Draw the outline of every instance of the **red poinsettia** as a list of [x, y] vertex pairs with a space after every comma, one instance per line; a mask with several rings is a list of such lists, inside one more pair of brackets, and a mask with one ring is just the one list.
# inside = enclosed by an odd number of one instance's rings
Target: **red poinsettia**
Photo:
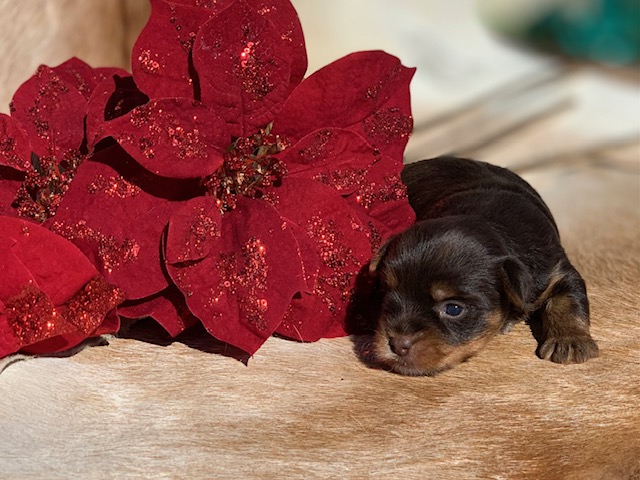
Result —
[[78, 59], [74, 58], [56, 67], [40, 66], [35, 75], [25, 82], [15, 94], [11, 103], [11, 117], [0, 113], [0, 213], [19, 216], [41, 222], [53, 216], [76, 170], [87, 154], [84, 124], [90, 96], [97, 85], [111, 75], [127, 73], [119, 69], [111, 68], [95, 69]]
[[[75, 244], [109, 283], [116, 284], [125, 303], [118, 305], [118, 315], [130, 318], [152, 316], [173, 336], [199, 320], [216, 337], [253, 354], [272, 333], [307, 341], [345, 334], [344, 319], [359, 271], [386, 237], [406, 227], [415, 219], [400, 179], [402, 154], [412, 128], [408, 85], [413, 73], [395, 58], [381, 51], [353, 53], [304, 79], [307, 64], [304, 40], [297, 14], [288, 0], [273, 0], [267, 4], [257, 0], [152, 0], [152, 15], [134, 47], [133, 76], [114, 70], [92, 78], [86, 68], [74, 67], [72, 76], [58, 72], [56, 82], [44, 80], [48, 87], [17, 92], [14, 115], [0, 118], [0, 133], [13, 141], [0, 149], [0, 201], [4, 213], [25, 215], [33, 210], [45, 227]], [[83, 89], [66, 87], [73, 100], [67, 104], [58, 98], [71, 77], [89, 86]], [[23, 178], [35, 177], [36, 189]], [[68, 131], [58, 127], [70, 118]]]
[[305, 341], [345, 334], [343, 320], [358, 272], [384, 237], [409, 225], [414, 218], [399, 177], [403, 151], [412, 127], [408, 85], [414, 70], [403, 67], [396, 58], [381, 52], [362, 52], [345, 57], [303, 80], [307, 64], [303, 36], [295, 10], [287, 0], [265, 3], [252, 0], [217, 2], [185, 1], [180, 3], [154, 0], [151, 18], [134, 47], [133, 81], [152, 100], [94, 128], [113, 137], [130, 156], [155, 175], [176, 179], [198, 178], [202, 190], [171, 215], [163, 248], [166, 270], [185, 298], [188, 308], [214, 336], [252, 353], [274, 332]]
[[73, 244], [37, 225], [54, 215], [78, 167], [87, 156], [84, 124], [89, 98], [94, 87], [109, 75], [125, 73], [119, 69], [94, 69], [78, 59], [72, 59], [57, 67], [41, 66], [33, 77], [23, 84], [16, 93], [11, 105], [11, 116], [0, 114], [0, 227], [1, 258], [0, 299], [0, 357], [18, 351], [35, 353], [59, 351], [70, 348], [90, 336], [116, 332], [120, 325], [114, 309], [123, 299], [121, 291], [106, 281], [87, 258]]

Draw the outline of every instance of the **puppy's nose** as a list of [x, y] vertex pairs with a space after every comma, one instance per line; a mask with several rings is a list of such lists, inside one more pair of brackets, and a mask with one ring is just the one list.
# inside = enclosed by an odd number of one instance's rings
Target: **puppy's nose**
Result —
[[411, 339], [405, 336], [396, 336], [394, 337], [390, 337], [389, 342], [390, 347], [393, 352], [394, 353], [399, 356], [406, 356], [409, 352], [411, 348], [412, 344]]

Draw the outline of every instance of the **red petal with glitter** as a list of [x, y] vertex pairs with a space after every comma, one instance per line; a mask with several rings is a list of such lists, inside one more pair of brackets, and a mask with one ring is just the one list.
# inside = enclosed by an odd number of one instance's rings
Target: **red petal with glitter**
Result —
[[178, 289], [173, 285], [171, 285], [159, 293], [149, 297], [135, 301], [129, 301], [118, 307], [118, 314], [125, 318], [134, 319], [140, 319], [148, 317], [152, 318], [157, 322], [173, 337], [181, 333], [186, 329], [199, 322], [189, 311], [186, 305], [184, 298]]
[[215, 1], [199, 0], [172, 2], [161, 0], [151, 0], [152, 11], [148, 22], [135, 43], [132, 54], [132, 67], [133, 75], [139, 87], [152, 98], [175, 97], [196, 98], [197, 78], [192, 71], [190, 56], [194, 40], [199, 29], [209, 18], [228, 7], [234, 0]]
[[316, 244], [307, 234], [303, 228], [292, 222], [286, 221], [287, 229], [291, 231], [297, 244], [296, 254], [300, 257], [302, 264], [303, 277], [306, 288], [302, 291], [306, 293], [311, 293], [314, 289], [319, 272], [320, 272], [321, 262], [317, 252]]
[[[304, 230], [315, 246], [315, 254], [320, 260], [321, 264], [312, 295], [293, 300], [292, 306], [309, 314], [304, 316], [296, 315], [297, 322], [286, 321], [277, 332], [298, 340], [313, 341], [321, 337], [335, 323], [343, 322], [354, 284], [357, 271], [371, 258], [371, 248], [366, 229], [356, 214], [334, 189], [312, 180], [289, 178], [277, 190], [280, 200], [276, 207], [283, 218], [295, 223]], [[299, 204], [299, 198], [312, 198], [314, 202], [308, 202], [303, 205]]]
[[39, 156], [55, 156], [60, 162], [69, 150], [77, 150], [81, 147], [84, 137], [84, 119], [87, 107], [87, 102], [85, 98], [74, 86], [69, 84], [59, 75], [50, 68], [43, 65], [39, 67], [35, 75], [25, 82], [16, 92], [12, 101], [12, 117], [20, 121], [28, 134], [33, 151]]
[[191, 199], [174, 212], [170, 220], [165, 250], [165, 259], [168, 263], [173, 264], [198, 261], [206, 257], [218, 246], [218, 242], [221, 232], [221, 214], [215, 201], [212, 197], [206, 196]]
[[101, 81], [95, 88], [89, 100], [86, 124], [87, 136], [87, 142], [90, 152], [96, 144], [107, 136], [104, 127], [105, 123], [128, 113], [136, 107], [149, 103], [149, 98], [137, 88], [132, 76], [128, 75], [124, 76], [114, 75]]
[[318, 295], [306, 293], [300, 293], [295, 296], [290, 305], [284, 318], [275, 333], [296, 341], [307, 342], [313, 342], [325, 337], [325, 333], [330, 327], [334, 319], [327, 311], [326, 305]]
[[315, 180], [333, 188], [342, 195], [347, 195], [355, 191], [365, 179], [368, 169], [378, 158], [374, 149], [360, 136], [352, 131], [332, 128], [319, 130], [308, 135], [294, 145], [283, 152], [281, 159], [286, 163], [288, 171], [288, 178], [302, 178]]
[[93, 91], [98, 84], [108, 77], [116, 74], [121, 75], [129, 75], [125, 70], [117, 68], [103, 68], [95, 69], [90, 66], [78, 58], [75, 57], [52, 69], [62, 80], [83, 95], [86, 100], [88, 101]]
[[[89, 260], [71, 243], [40, 226], [17, 218], [0, 217], [0, 244], [3, 254], [0, 258], [3, 273], [0, 279], [0, 357], [13, 353], [19, 349], [61, 335], [65, 337], [61, 339], [62, 350], [94, 334], [103, 321], [106, 313], [114, 308], [121, 300], [121, 294], [101, 278]], [[57, 347], [46, 351], [58, 351]]]
[[296, 249], [295, 239], [276, 210], [264, 201], [238, 197], [237, 207], [222, 217], [222, 230], [214, 253], [195, 263], [167, 264], [167, 268], [175, 284], [184, 294], [189, 308], [211, 334], [218, 339], [231, 344], [251, 354], [255, 352], [274, 331], [280, 323], [294, 294], [305, 288], [300, 258], [295, 255]]
[[[115, 146], [95, 155], [80, 166], [54, 217], [44, 222], [50, 229], [77, 245], [107, 279], [124, 291], [127, 299], [145, 298], [167, 288], [167, 280], [162, 270], [160, 255], [160, 242], [163, 230], [174, 208], [179, 204], [157, 196], [160, 191], [169, 196], [171, 188], [175, 188], [171, 182], [154, 177], [138, 167], [119, 147]], [[148, 185], [153, 185], [152, 194], [145, 190]], [[118, 170], [110, 166], [119, 163]]]
[[318, 129], [331, 127], [348, 128], [365, 137], [369, 143], [389, 156], [400, 159], [412, 129], [409, 84], [415, 70], [404, 67], [397, 58], [381, 51], [354, 53], [336, 61], [316, 72], [302, 82], [291, 94], [274, 122], [274, 132], [294, 141]]
[[144, 105], [135, 108], [130, 112], [107, 123], [103, 126], [105, 134], [111, 135], [133, 158], [152, 173], [173, 178], [194, 178], [208, 176], [222, 164], [222, 150], [230, 141], [224, 121], [214, 112], [198, 102], [184, 98], [155, 99]]
[[397, 233], [407, 228], [415, 222], [415, 214], [408, 200], [406, 188], [401, 179], [402, 162], [386, 156], [380, 156], [378, 161], [369, 168], [363, 180], [352, 194], [346, 197], [347, 202], [355, 209], [361, 211], [381, 226], [377, 229], [384, 238], [391, 234]]
[[246, 0], [246, 2], [252, 9], [272, 22], [279, 33], [286, 53], [286, 57], [291, 61], [291, 68], [290, 83], [294, 86], [298, 85], [304, 78], [308, 66], [307, 61], [306, 49], [303, 32], [297, 13], [289, 0], [272, 0], [267, 3], [262, 0]]
[[[48, 354], [48, 353], [65, 351], [78, 345], [89, 338], [107, 334], [112, 334], [116, 332], [120, 329], [120, 320], [114, 308], [105, 314], [101, 324], [89, 333], [75, 330], [72, 326], [66, 326], [64, 334], [56, 335], [31, 345], [26, 346], [20, 349], [20, 353], [35, 354]], [[115, 303], [111, 303], [111, 308], [115, 307]], [[59, 309], [64, 310], [65, 306], [59, 307]]]
[[237, 0], [233, 5], [217, 15], [202, 26], [196, 39], [193, 50], [193, 63], [199, 76], [203, 102], [216, 110], [226, 121], [233, 136], [248, 136], [269, 123], [280, 108], [291, 90], [291, 51], [278, 28], [267, 18], [241, 0]]
[[9, 116], [0, 113], [0, 164], [18, 170], [25, 172], [31, 169], [31, 148], [27, 133], [20, 123]]
[[94, 74], [96, 81], [96, 86], [103, 81], [112, 77], [116, 76], [123, 77], [131, 75], [128, 71], [121, 68], [113, 67], [99, 67], [97, 68], [93, 68]]

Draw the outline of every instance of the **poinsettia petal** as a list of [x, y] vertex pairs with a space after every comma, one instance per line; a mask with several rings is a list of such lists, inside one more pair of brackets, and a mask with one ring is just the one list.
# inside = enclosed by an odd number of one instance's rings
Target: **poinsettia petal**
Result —
[[137, 84], [146, 94], [153, 98], [172, 97], [183, 97], [199, 99], [195, 91], [198, 87], [198, 78], [192, 70], [190, 55], [193, 43], [200, 26], [213, 16], [228, 7], [234, 0], [201, 1], [177, 1], [151, 0], [152, 11], [148, 22], [140, 34], [133, 48], [132, 59], [132, 71]]
[[26, 130], [22, 126], [19, 122], [7, 115], [0, 113], [0, 164], [18, 170], [25, 172], [31, 169], [31, 148]]
[[360, 211], [380, 225], [383, 229], [377, 228], [381, 235], [385, 237], [394, 233], [398, 233], [412, 225], [415, 221], [415, 214], [408, 200], [406, 187], [401, 180], [402, 162], [381, 154], [378, 161], [368, 169], [364, 178], [353, 193], [344, 199], [355, 209]]
[[128, 75], [125, 70], [118, 68], [103, 68], [95, 69], [76, 57], [74, 57], [60, 65], [52, 68], [52, 71], [59, 75], [61, 79], [69, 85], [72, 86], [88, 100], [98, 83], [106, 78], [115, 74], [122, 75]]
[[[125, 292], [127, 299], [144, 298], [167, 288], [167, 280], [163, 272], [160, 257], [160, 244], [162, 233], [174, 208], [180, 204], [151, 194], [142, 187], [146, 182], [133, 167], [128, 167], [127, 163], [137, 165], [117, 145], [95, 155], [80, 166], [54, 217], [46, 221], [45, 225], [77, 245], [107, 279]], [[124, 165], [119, 171], [110, 165], [118, 162]], [[167, 181], [166, 189], [171, 188]]]
[[167, 264], [167, 269], [177, 287], [183, 292], [190, 310], [213, 336], [252, 354], [260, 347], [279, 325], [294, 294], [305, 288], [300, 258], [295, 255], [297, 242], [276, 210], [265, 201], [238, 197], [236, 208], [222, 216], [222, 230], [214, 253], [197, 262]]
[[274, 132], [284, 136], [294, 142], [317, 129], [332, 127], [352, 129], [366, 138], [372, 145], [388, 155], [400, 158], [412, 129], [409, 89], [409, 82], [415, 70], [402, 66], [398, 58], [381, 51], [370, 51], [351, 54], [330, 64], [308, 77], [292, 92], [274, 122]]
[[[343, 322], [357, 272], [371, 258], [371, 248], [365, 227], [360, 221], [356, 214], [334, 189], [313, 180], [298, 178], [286, 178], [282, 185], [277, 188], [279, 200], [275, 207], [283, 217], [301, 227], [315, 245], [315, 252], [321, 263], [312, 296], [292, 300], [292, 309], [296, 310], [296, 303], [304, 302], [304, 311], [310, 316], [296, 316], [296, 340], [315, 341], [336, 322]], [[290, 337], [291, 331], [285, 325], [277, 332]], [[310, 198], [314, 201], [300, 204], [301, 198]]]
[[116, 305], [121, 302], [122, 298], [121, 292], [115, 287], [107, 282], [101, 277], [97, 277], [86, 285], [68, 302], [55, 308], [56, 315], [65, 319], [66, 323], [65, 327], [60, 334], [24, 347], [20, 351], [25, 353], [34, 354], [49, 353], [67, 350], [79, 344], [88, 338], [110, 333], [115, 333], [120, 327], [120, 322], [115, 310]]
[[333, 317], [327, 314], [326, 306], [318, 295], [311, 293], [299, 293], [293, 299], [288, 309], [286, 314], [275, 333], [290, 339], [303, 342], [313, 342], [325, 337], [325, 333], [330, 327], [333, 321]]
[[294, 145], [282, 152], [280, 159], [286, 163], [289, 178], [301, 178], [312, 179], [332, 187], [342, 195], [347, 195], [355, 191], [364, 180], [368, 169], [377, 159], [376, 151], [358, 134], [348, 130], [332, 128], [316, 131], [304, 137]]
[[113, 136], [120, 145], [137, 161], [154, 174], [175, 178], [194, 178], [207, 176], [215, 171], [222, 163], [223, 148], [229, 143], [229, 136], [224, 121], [214, 112], [200, 103], [186, 98], [154, 99], [146, 104], [135, 108], [130, 112], [103, 125], [105, 134]]
[[291, 69], [290, 50], [279, 29], [267, 18], [241, 0], [237, 0], [234, 4], [211, 19], [201, 27], [193, 48], [193, 62], [200, 79], [202, 101], [216, 110], [228, 123], [231, 135], [239, 137], [250, 135], [270, 122], [285, 100], [292, 88], [290, 83]]
[[[376, 253], [384, 242], [393, 235], [410, 227], [415, 222], [415, 214], [408, 201], [406, 188], [401, 179], [402, 162], [384, 155], [378, 155], [376, 163], [370, 166], [352, 193], [344, 198], [361, 221], [370, 244], [372, 255]], [[359, 284], [368, 280], [368, 270], [365, 265], [357, 277], [356, 296], [352, 298], [347, 315], [347, 324], [336, 319], [321, 336], [325, 338], [339, 337], [351, 333], [353, 329], [362, 329], [364, 324], [369, 325], [374, 317], [372, 313], [377, 307], [373, 305], [371, 285]], [[303, 296], [302, 300], [293, 306], [292, 314], [282, 325], [286, 326], [292, 324], [296, 318], [303, 318], [316, 307], [311, 299]]]
[[303, 280], [304, 278], [306, 288], [302, 291], [307, 293], [311, 293], [315, 286], [320, 270], [321, 262], [316, 250], [316, 245], [313, 240], [309, 237], [306, 231], [295, 223], [286, 220], [286, 227], [293, 235], [297, 245], [296, 253], [300, 258], [302, 266]]
[[114, 76], [125, 77], [131, 75], [128, 71], [121, 68], [115, 67], [98, 67], [93, 69], [94, 74], [96, 81], [96, 86], [103, 81]]
[[87, 258], [73, 244], [38, 225], [24, 220], [2, 216], [0, 220], [0, 243], [2, 247], [2, 260], [3, 274], [0, 278], [0, 290], [2, 310], [0, 310], [0, 358], [17, 350], [59, 336], [60, 348], [67, 348], [93, 335], [103, 322], [106, 314], [122, 301], [122, 293], [102, 278]]
[[29, 137], [32, 149], [38, 156], [55, 156], [60, 162], [69, 150], [79, 150], [83, 142], [84, 136], [84, 119], [87, 107], [87, 102], [84, 96], [73, 86], [64, 81], [62, 77], [46, 66], [42, 65], [37, 69], [36, 74], [20, 86], [14, 95], [11, 105], [11, 115], [23, 125]]
[[[2, 232], [0, 235], [0, 251], [4, 253], [0, 257], [0, 269], [3, 273], [2, 278], [2, 282], [0, 282], [0, 301], [4, 301], [13, 296], [18, 295], [24, 286], [37, 282], [29, 270], [12, 251], [18, 240], [8, 232]], [[27, 226], [24, 233], [28, 234], [30, 231]], [[5, 217], [0, 216], [0, 225]]]
[[[98, 273], [91, 263], [72, 243], [40, 226], [25, 220], [3, 216], [0, 220], [0, 230], [3, 235], [12, 239], [16, 242], [11, 248], [11, 252], [31, 273], [38, 287], [43, 290], [55, 305], [61, 305]], [[7, 276], [2, 274], [3, 283], [11, 281]]]
[[149, 97], [140, 91], [131, 76], [124, 76], [114, 75], [101, 81], [95, 88], [89, 100], [86, 123], [87, 137], [87, 142], [90, 152], [98, 142], [104, 139], [107, 135], [104, 130], [104, 123], [129, 113], [134, 108], [148, 103]]
[[178, 289], [174, 285], [170, 285], [166, 289], [152, 296], [139, 300], [126, 302], [118, 307], [118, 314], [125, 318], [134, 319], [140, 319], [148, 317], [152, 318], [157, 322], [173, 337], [181, 333], [188, 328], [198, 323], [198, 320], [191, 314], [186, 305], [184, 298]]
[[290, 83], [295, 86], [303, 80], [308, 66], [307, 59], [305, 42], [302, 27], [297, 13], [289, 0], [272, 0], [267, 4], [262, 0], [246, 0], [247, 4], [261, 15], [265, 16], [272, 22], [279, 33], [284, 44], [284, 48], [289, 51], [285, 55], [290, 59], [291, 67]]
[[212, 197], [206, 196], [191, 199], [174, 212], [170, 220], [165, 249], [165, 260], [171, 264], [196, 261], [208, 256], [217, 245], [217, 241], [221, 233], [221, 214], [218, 206]]

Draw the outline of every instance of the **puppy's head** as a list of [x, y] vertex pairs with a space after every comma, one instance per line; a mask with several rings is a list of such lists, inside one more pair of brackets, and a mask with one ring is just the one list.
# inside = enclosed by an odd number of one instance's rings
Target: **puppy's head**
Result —
[[447, 217], [418, 223], [385, 244], [370, 264], [371, 271], [378, 276], [383, 294], [382, 309], [374, 338], [373, 356], [383, 367], [404, 375], [434, 375], [466, 360], [480, 351], [507, 323], [510, 310], [516, 309], [524, 296], [519, 278], [521, 265], [518, 260], [506, 255], [504, 246], [498, 235], [481, 221], [470, 217]]

